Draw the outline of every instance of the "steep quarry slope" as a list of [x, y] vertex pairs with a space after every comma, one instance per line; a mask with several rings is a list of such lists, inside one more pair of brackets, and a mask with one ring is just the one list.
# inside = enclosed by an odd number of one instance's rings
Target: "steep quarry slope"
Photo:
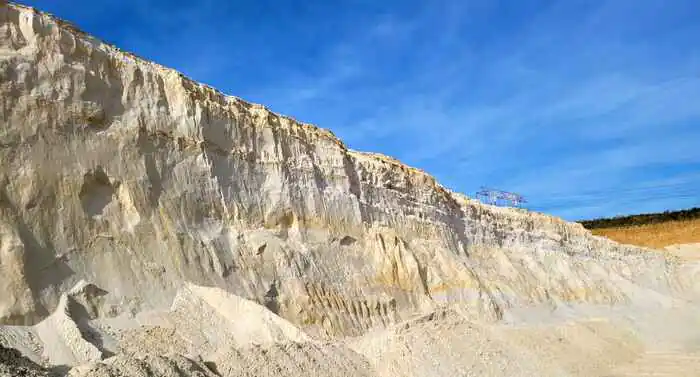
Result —
[[[443, 188], [431, 176], [384, 156], [351, 151], [329, 132], [280, 115], [189, 80], [177, 72], [143, 60], [105, 44], [52, 17], [24, 6], [0, 6], [0, 300], [0, 323], [34, 325], [63, 304], [62, 295], [83, 279], [103, 291], [84, 304], [89, 318], [109, 318], [169, 307], [185, 282], [217, 287], [261, 304], [314, 337], [357, 336], [372, 328], [387, 326], [447, 304], [461, 306], [465, 317], [485, 321], [514, 318], [517, 308], [538, 305], [553, 308], [576, 303], [672, 307], [690, 296], [687, 289], [692, 282], [678, 276], [676, 259], [595, 237], [578, 225], [536, 213], [486, 206]], [[85, 355], [100, 351], [86, 347]], [[79, 356], [64, 353], [61, 360]]]

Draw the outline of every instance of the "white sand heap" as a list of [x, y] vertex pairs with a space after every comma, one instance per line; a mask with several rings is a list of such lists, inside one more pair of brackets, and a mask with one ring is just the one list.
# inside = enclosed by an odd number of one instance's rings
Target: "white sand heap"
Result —
[[67, 377], [187, 377], [222, 377], [208, 369], [208, 367], [200, 361], [195, 361], [180, 355], [162, 355], [142, 354], [140, 355], [117, 355], [101, 362], [90, 363], [74, 368], [68, 372]]
[[169, 311], [152, 312], [129, 321], [105, 321], [105, 323], [121, 322], [122, 330], [119, 335], [121, 349], [133, 353], [159, 351], [163, 353], [173, 352], [188, 355], [211, 355], [222, 349], [233, 347], [244, 347], [256, 345], [268, 345], [283, 342], [312, 342], [313, 340], [297, 327], [258, 304], [226, 292], [218, 288], [204, 287], [188, 283], [179, 290]]
[[[700, 327], [700, 319], [674, 311], [653, 314], [614, 310], [603, 307], [577, 317], [568, 312], [546, 315], [536, 310], [530, 315], [520, 313], [518, 322], [498, 323], [474, 321], [464, 314], [460, 306], [446, 307], [384, 329], [378, 329], [357, 337], [328, 342], [314, 340], [292, 324], [258, 304], [215, 288], [186, 284], [177, 294], [171, 310], [140, 316], [90, 320], [80, 316], [82, 305], [66, 294], [57, 311], [34, 327], [10, 326], [0, 327], [0, 344], [22, 350], [46, 369], [33, 368], [37, 373], [62, 372], [74, 377], [151, 376], [183, 377], [236, 376], [342, 377], [347, 376], [387, 377], [450, 376], [631, 376], [651, 367], [653, 359], [660, 362], [658, 372], [692, 376], [699, 361], [700, 336], [682, 329]], [[664, 331], [657, 330], [664, 321], [668, 321]], [[583, 309], [571, 313], [585, 313]]]
[[75, 318], [75, 309], [70, 307], [77, 305], [69, 295], [63, 295], [57, 309], [48, 318], [36, 325], [34, 329], [44, 346], [44, 355], [52, 365], [76, 365], [90, 361], [99, 360], [103, 357], [103, 353], [94, 343], [97, 340], [88, 338], [88, 326], [84, 318]]
[[266, 308], [256, 303], [237, 296], [218, 288], [196, 286], [192, 284], [187, 284], [177, 294], [171, 308], [171, 314], [174, 319], [177, 332], [194, 343], [201, 351], [210, 349], [215, 350], [225, 346], [242, 347], [254, 345], [268, 345], [281, 342], [307, 342], [312, 340], [306, 334], [286, 320], [276, 315]]
[[220, 353], [213, 358], [212, 363], [222, 376], [249, 376], [272, 377], [282, 376], [307, 377], [364, 377], [377, 376], [372, 366], [363, 356], [340, 344], [304, 343], [278, 343], [273, 345], [248, 347], [228, 350]]
[[96, 292], [105, 293], [93, 284], [81, 281], [73, 288], [61, 296], [59, 303], [53, 313], [41, 322], [31, 327], [21, 326], [10, 326], [0, 327], [0, 344], [20, 350], [23, 354], [36, 363], [46, 366], [62, 368], [67, 368], [87, 362], [99, 360], [112, 353], [108, 348], [113, 348], [114, 340], [105, 332], [91, 322], [90, 314], [83, 303], [88, 304], [92, 301]]

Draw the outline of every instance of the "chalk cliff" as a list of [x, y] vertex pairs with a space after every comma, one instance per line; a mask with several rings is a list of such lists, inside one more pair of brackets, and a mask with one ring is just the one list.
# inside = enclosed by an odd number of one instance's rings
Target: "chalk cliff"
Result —
[[204, 286], [213, 286], [260, 303], [313, 336], [330, 338], [361, 334], [373, 327], [384, 327], [447, 304], [458, 305], [468, 317], [483, 320], [509, 319], [515, 308], [539, 305], [554, 307], [575, 303], [667, 306], [696, 289], [686, 267], [681, 277], [677, 259], [595, 237], [578, 225], [542, 214], [485, 205], [444, 188], [429, 175], [386, 156], [350, 150], [329, 131], [298, 121], [192, 81], [176, 71], [142, 59], [104, 43], [51, 16], [21, 5], [0, 5], [0, 323], [33, 325], [59, 307], [62, 295], [83, 279], [104, 291], [85, 299], [91, 318], [106, 318], [170, 306], [178, 290], [188, 282]]

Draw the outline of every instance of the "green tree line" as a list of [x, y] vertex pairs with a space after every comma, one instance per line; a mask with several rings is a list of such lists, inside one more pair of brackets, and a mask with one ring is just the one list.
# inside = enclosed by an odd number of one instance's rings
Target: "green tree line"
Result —
[[588, 229], [619, 227], [630, 226], [644, 225], [661, 223], [670, 221], [691, 220], [700, 218], [700, 207], [691, 209], [676, 211], [666, 211], [662, 213], [644, 214], [625, 216], [621, 216], [610, 218], [605, 218], [581, 221], [578, 222]]

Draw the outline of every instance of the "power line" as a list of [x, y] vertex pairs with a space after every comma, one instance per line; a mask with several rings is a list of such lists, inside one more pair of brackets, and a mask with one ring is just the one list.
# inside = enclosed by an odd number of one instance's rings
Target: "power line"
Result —
[[[697, 198], [700, 203], [700, 188], [689, 183], [671, 183], [633, 187], [611, 188], [570, 193], [545, 193], [541, 200], [535, 200], [529, 208], [538, 210], [555, 208], [587, 206], [597, 203], [604, 205], [608, 203], [623, 204], [666, 199], [690, 199]], [[488, 204], [504, 206], [519, 207], [528, 202], [522, 195], [506, 191], [483, 187], [476, 194], [476, 199]]]
[[584, 198], [564, 200], [556, 202], [540, 202], [531, 208], [537, 210], [567, 207], [576, 207], [599, 203], [604, 206], [607, 203], [623, 204], [636, 203], [655, 200], [674, 199], [682, 200], [683, 199], [697, 199], [700, 204], [700, 195], [696, 192], [682, 192], [680, 193], [674, 193], [650, 195], [627, 197], [616, 197], [607, 201], [596, 198]]
[[545, 195], [551, 198], [560, 198], [571, 197], [588, 196], [593, 197], [603, 195], [614, 194], [637, 193], [641, 193], [660, 190], [665, 191], [677, 189], [686, 190], [693, 190], [700, 192], [699, 188], [692, 187], [693, 183], [687, 183], [683, 184], [662, 184], [650, 186], [634, 187], [609, 188], [605, 189], [597, 190], [580, 191], [572, 193], [560, 192], [559, 193], [553, 192], [546, 192]]
[[668, 191], [626, 192], [614, 192], [607, 195], [602, 194], [598, 195], [577, 195], [554, 197], [548, 196], [537, 202], [539, 203], [583, 201], [616, 200], [625, 197], [630, 198], [634, 198], [635, 200], [646, 199], [664, 198], [684, 196], [694, 196], [700, 198], [700, 192], [696, 189], [687, 188], [687, 189]]

